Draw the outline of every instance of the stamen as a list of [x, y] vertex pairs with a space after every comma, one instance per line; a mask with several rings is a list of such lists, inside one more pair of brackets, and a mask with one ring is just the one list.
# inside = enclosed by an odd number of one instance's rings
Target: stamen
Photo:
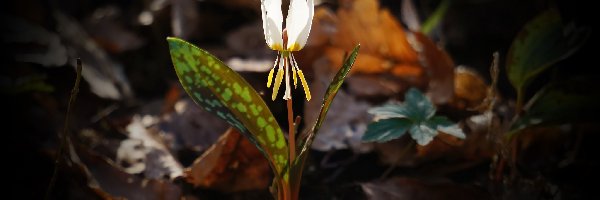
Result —
[[272, 69], [270, 71], [268, 77], [267, 87], [269, 88], [271, 85], [273, 77], [274, 70], [277, 65], [278, 59], [279, 61], [279, 56], [277, 56], [274, 64]]
[[298, 88], [297, 87], [297, 72], [296, 72], [298, 68], [297, 65], [297, 64], [293, 55], [293, 54], [290, 53], [291, 57], [291, 62], [290, 62], [292, 66], [293, 77], [294, 89]]
[[307, 101], [310, 101], [311, 97], [311, 96], [308, 85], [304, 77], [302, 70], [298, 69], [298, 71], [297, 71], [304, 89]]
[[283, 78], [284, 73], [282, 65], [283, 65], [283, 59], [279, 59], [279, 65], [278, 70], [275, 81], [275, 84], [273, 88], [272, 99], [274, 101], [276, 97]]

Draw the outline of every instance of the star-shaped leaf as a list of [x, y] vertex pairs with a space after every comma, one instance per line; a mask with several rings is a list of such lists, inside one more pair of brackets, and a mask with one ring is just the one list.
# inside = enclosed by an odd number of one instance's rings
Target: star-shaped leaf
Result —
[[432, 103], [425, 95], [415, 88], [411, 88], [406, 92], [404, 104], [389, 104], [369, 110], [369, 113], [373, 114], [377, 121], [369, 125], [365, 134], [362, 139], [366, 141], [384, 142], [401, 137], [408, 131], [413, 139], [420, 145], [427, 145], [440, 131], [459, 138], [464, 139], [465, 135], [460, 127], [445, 117], [439, 116], [435, 116], [436, 108]]

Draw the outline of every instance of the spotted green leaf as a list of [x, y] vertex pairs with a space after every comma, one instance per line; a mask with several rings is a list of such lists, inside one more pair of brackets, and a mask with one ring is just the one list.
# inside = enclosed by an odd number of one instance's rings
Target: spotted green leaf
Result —
[[329, 108], [332, 102], [343, 82], [345, 78], [348, 74], [354, 63], [358, 54], [360, 47], [359, 43], [353, 50], [351, 54], [346, 58], [343, 65], [337, 73], [328, 87], [324, 96], [322, 106], [319, 115], [312, 128], [306, 135], [305, 133], [306, 138], [302, 138], [299, 143], [297, 147], [301, 147], [301, 151], [292, 165], [291, 168], [290, 184], [292, 185], [292, 193], [298, 193], [299, 189], [300, 181], [304, 163], [306, 159], [311, 145], [317, 132], [321, 126], [325, 118]]
[[526, 24], [514, 40], [508, 52], [506, 64], [508, 77], [510, 81], [519, 93], [524, 92], [525, 88], [535, 77], [559, 61], [566, 58], [572, 54], [584, 44], [589, 34], [588, 29], [571, 27], [567, 28], [564, 26], [560, 16], [556, 9], [551, 9], [542, 13]]
[[277, 175], [287, 168], [288, 160], [288, 149], [286, 141], [280, 127], [259, 94], [239, 75], [211, 54], [181, 39], [169, 37], [167, 40], [169, 44], [172, 61], [179, 79], [185, 90], [192, 99], [205, 110], [214, 114], [221, 118], [237, 129], [253, 143], [265, 156], [270, 162]]

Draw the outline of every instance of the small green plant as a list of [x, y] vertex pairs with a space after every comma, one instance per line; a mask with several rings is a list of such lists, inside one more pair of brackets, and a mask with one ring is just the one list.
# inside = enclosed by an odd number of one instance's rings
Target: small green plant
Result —
[[[289, 7], [285, 30], [283, 26], [283, 18], [281, 10], [281, 0], [261, 0], [261, 7], [264, 33], [267, 46], [278, 53], [275, 63], [268, 76], [267, 84], [269, 88], [273, 84], [272, 100], [275, 101], [281, 82], [285, 82], [285, 91], [283, 98], [287, 102], [288, 116], [288, 140], [284, 136], [282, 130], [260, 95], [239, 75], [211, 54], [183, 40], [176, 38], [167, 38], [169, 44], [172, 61], [179, 79], [185, 90], [193, 100], [207, 111], [212, 113], [225, 120], [234, 127], [261, 151], [269, 162], [274, 174], [274, 180], [271, 187], [271, 192], [276, 199], [297, 200], [300, 188], [300, 182], [304, 164], [311, 144], [327, 113], [329, 107], [342, 83], [352, 66], [358, 54], [359, 45], [356, 46], [332, 81], [325, 94], [319, 116], [311, 129], [301, 135], [296, 134], [300, 117], [294, 118], [290, 84], [292, 80], [295, 89], [299, 78], [303, 87], [307, 100], [312, 99], [307, 83], [292, 53], [301, 50], [306, 44], [310, 30], [314, 13], [314, 0], [291, 0]], [[273, 82], [273, 75], [276, 67], [277, 71]], [[297, 136], [300, 141], [296, 143]]]
[[[274, 179], [271, 189], [274, 198], [279, 199], [294, 200], [298, 198], [303, 167], [311, 145], [317, 132], [321, 126], [334, 97], [354, 63], [360, 46], [356, 46], [346, 59], [343, 65], [334, 78], [326, 91], [318, 118], [308, 131], [299, 136], [295, 134], [298, 120], [293, 121], [293, 112], [291, 108], [291, 97], [288, 93], [284, 97], [288, 104], [288, 122], [290, 126], [288, 141], [284, 136], [282, 130], [260, 95], [237, 73], [228, 67], [221, 61], [209, 53], [181, 39], [169, 37], [167, 40], [169, 44], [172, 61], [181, 84], [190, 97], [200, 106], [221, 118], [237, 129], [259, 149], [269, 162], [274, 174]], [[280, 57], [279, 60], [291, 58], [291, 54], [287, 52], [288, 57]], [[295, 143], [296, 138], [300, 139], [299, 143]], [[286, 74], [289, 74], [286, 63]], [[291, 59], [286, 62], [296, 62]], [[308, 87], [304, 82], [306, 92]]]
[[460, 127], [445, 117], [435, 115], [436, 109], [430, 100], [422, 93], [418, 89], [410, 88], [405, 94], [405, 101], [401, 104], [389, 104], [369, 110], [369, 113], [373, 114], [377, 121], [368, 125], [367, 130], [362, 140], [372, 142], [383, 142], [398, 138], [409, 132], [411, 137], [420, 145], [425, 145], [432, 141], [439, 131], [459, 138], [464, 139], [465, 135]]

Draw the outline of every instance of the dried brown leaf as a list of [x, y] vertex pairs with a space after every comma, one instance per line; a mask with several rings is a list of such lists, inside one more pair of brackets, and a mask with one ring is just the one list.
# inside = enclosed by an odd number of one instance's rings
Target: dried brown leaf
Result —
[[241, 136], [237, 130], [231, 128], [225, 132], [213, 146], [205, 152], [202, 156], [195, 160], [191, 167], [187, 168], [184, 175], [187, 181], [196, 186], [210, 188], [228, 192], [232, 192], [257, 189], [263, 189], [267, 188], [271, 180], [269, 165], [267, 161], [254, 145], [253, 145], [245, 138]]

